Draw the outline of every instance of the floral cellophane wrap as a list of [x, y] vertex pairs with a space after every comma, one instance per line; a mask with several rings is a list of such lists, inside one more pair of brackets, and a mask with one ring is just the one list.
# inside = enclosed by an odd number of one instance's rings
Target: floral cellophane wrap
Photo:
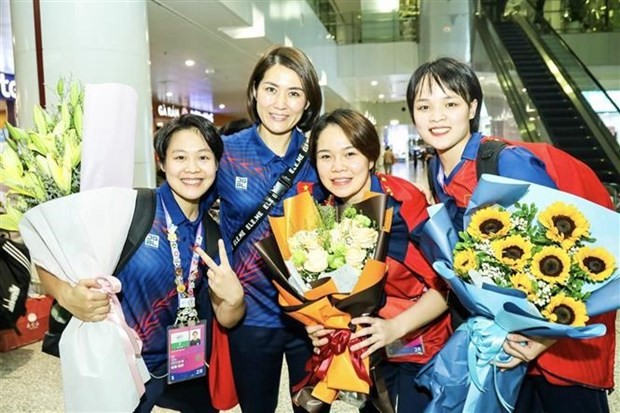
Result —
[[75, 285], [81, 278], [96, 278], [111, 300], [111, 310], [106, 321], [94, 323], [85, 322], [72, 318], [63, 332], [59, 345], [63, 383], [63, 397], [66, 411], [132, 411], [136, 408], [145, 389], [144, 383], [151, 378], [141, 355], [141, 343], [135, 332], [127, 326], [116, 295], [122, 288], [119, 280], [112, 275], [121, 254], [135, 209], [136, 191], [131, 188], [133, 183], [137, 103], [138, 96], [134, 88], [125, 84], [108, 83], [104, 84], [87, 84], [85, 87], [80, 179], [80, 193], [45, 202], [27, 211], [19, 225], [20, 232], [31, 254], [33, 262], [61, 279]]
[[[596, 324], [574, 327], [547, 321], [521, 291], [487, 284], [477, 286], [464, 281], [453, 270], [453, 249], [459, 239], [443, 204], [429, 207], [429, 220], [424, 226], [421, 246], [426, 256], [434, 262], [433, 267], [448, 283], [463, 305], [473, 315], [457, 329], [446, 345], [419, 374], [418, 383], [432, 391], [433, 400], [424, 412], [501, 412], [513, 410], [527, 366], [524, 362], [512, 369], [502, 372], [491, 363], [495, 360], [506, 361], [510, 358], [501, 349], [507, 333], [518, 332], [529, 336], [583, 339], [602, 336], [607, 332], [604, 324]], [[607, 248], [619, 263], [620, 214], [573, 195], [531, 183], [492, 175], [482, 175], [464, 215], [464, 229], [468, 226], [471, 217], [478, 209], [491, 205], [499, 205], [510, 211], [515, 209], [514, 203], [535, 204], [540, 211], [557, 201], [576, 206], [590, 223], [590, 231], [596, 246]], [[620, 275], [617, 269], [605, 282], [586, 285], [582, 290], [593, 291], [586, 303], [587, 313], [592, 316], [620, 308]]]
[[[384, 194], [368, 193], [365, 200], [352, 206], [375, 222], [378, 226], [379, 234], [374, 256], [366, 262], [357, 283], [350, 294], [338, 293], [335, 283], [328, 276], [312, 283], [313, 288], [302, 295], [290, 286], [287, 280], [289, 276], [284, 261], [289, 259], [291, 254], [286, 241], [299, 230], [312, 230], [318, 226], [321, 218], [314, 200], [308, 192], [303, 192], [284, 201], [284, 215], [280, 217], [269, 217], [273, 234], [257, 243], [256, 247], [270, 269], [272, 280], [279, 293], [278, 300], [285, 313], [305, 325], [322, 325], [326, 328], [336, 330], [329, 338], [330, 343], [322, 347], [320, 356], [315, 355], [309, 362], [310, 373], [306, 381], [312, 386], [312, 397], [331, 404], [341, 391], [368, 394], [370, 389], [369, 366], [368, 358], [361, 359], [362, 349], [352, 354], [348, 347], [353, 344], [350, 338], [351, 331], [350, 320], [356, 316], [375, 313], [382, 301], [386, 272], [385, 257], [393, 210], [387, 208], [387, 198]], [[339, 206], [338, 217], [345, 208]]]
[[115, 188], [102, 188], [82, 192], [43, 203], [27, 211], [20, 223], [20, 232], [30, 251], [33, 262], [63, 280], [75, 286], [83, 278], [96, 278], [111, 300], [111, 310], [106, 320], [99, 322], [84, 322], [73, 316], [63, 333], [59, 345], [60, 351], [65, 411], [134, 411], [144, 391], [144, 384], [150, 377], [141, 354], [141, 342], [134, 331], [127, 326], [122, 310], [115, 296], [120, 290], [120, 282], [112, 275], [120, 257], [135, 209], [136, 191], [131, 189]]

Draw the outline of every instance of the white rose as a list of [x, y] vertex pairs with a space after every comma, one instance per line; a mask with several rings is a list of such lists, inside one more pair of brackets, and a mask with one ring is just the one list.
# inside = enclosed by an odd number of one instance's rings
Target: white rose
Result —
[[354, 245], [366, 249], [373, 249], [377, 241], [378, 236], [378, 232], [374, 229], [370, 228], [359, 227], [355, 227], [351, 229], [350, 234]]
[[320, 273], [326, 270], [328, 266], [328, 255], [327, 251], [319, 248], [308, 251], [307, 258], [304, 264], [304, 270], [315, 273]]
[[337, 226], [329, 231], [329, 244], [333, 246], [344, 242], [344, 236], [340, 228]]
[[360, 269], [362, 268], [362, 265], [366, 257], [366, 251], [360, 248], [354, 247], [350, 247], [347, 251], [345, 255], [345, 259], [347, 264], [355, 268]]
[[308, 232], [307, 236], [303, 238], [302, 242], [302, 246], [307, 250], [323, 249], [322, 248], [318, 233], [315, 231], [310, 231], [312, 232]]

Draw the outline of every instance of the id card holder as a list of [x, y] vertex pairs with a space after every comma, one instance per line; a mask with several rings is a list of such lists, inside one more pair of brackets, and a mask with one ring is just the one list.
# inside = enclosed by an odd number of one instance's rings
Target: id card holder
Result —
[[412, 355], [424, 355], [424, 345], [422, 335], [419, 335], [409, 340], [406, 336], [400, 339], [393, 342], [385, 347], [386, 354], [388, 358], [395, 358]]
[[203, 320], [194, 325], [177, 327], [173, 326], [168, 327], [167, 334], [168, 366], [168, 383], [171, 384], [193, 379], [206, 375], [206, 367], [205, 362], [207, 334], [206, 333], [206, 322]]

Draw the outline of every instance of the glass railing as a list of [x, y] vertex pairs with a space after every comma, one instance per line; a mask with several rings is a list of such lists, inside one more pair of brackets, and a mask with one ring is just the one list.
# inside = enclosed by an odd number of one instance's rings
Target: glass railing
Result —
[[418, 42], [419, 0], [401, 0], [397, 10], [385, 12], [369, 12], [361, 10], [343, 12], [337, 9], [331, 0], [307, 0], [310, 5], [329, 33], [328, 36], [338, 44], [395, 42], [406, 41]]
[[544, 20], [558, 33], [576, 33], [620, 31], [620, 0], [563, 0], [555, 1], [533, 0], [509, 1], [503, 3], [507, 5], [501, 9], [497, 0], [478, 0], [479, 4], [485, 9], [486, 15], [494, 21], [504, 18], [514, 14], [534, 19], [537, 24]]

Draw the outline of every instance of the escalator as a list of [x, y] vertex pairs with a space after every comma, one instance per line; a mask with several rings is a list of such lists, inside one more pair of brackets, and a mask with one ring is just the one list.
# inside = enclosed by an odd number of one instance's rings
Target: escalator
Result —
[[[542, 38], [524, 17], [518, 16], [509, 21], [499, 21], [492, 23], [483, 16], [478, 16], [477, 28], [510, 104], [523, 139], [530, 141], [544, 140], [535, 129], [544, 129], [543, 135], [551, 143], [587, 164], [594, 170], [602, 181], [608, 183], [620, 183], [620, 149], [615, 139], [596, 114], [582, 94], [582, 88], [574, 80], [577, 63], [567, 63], [569, 59], [578, 59], [575, 55], [559, 58], [556, 51], [552, 54]], [[523, 124], [531, 121], [532, 117], [522, 109], [533, 105], [544, 128]], [[600, 87], [597, 81], [588, 79], [595, 83], [590, 90]], [[585, 66], [578, 67], [591, 75]], [[556, 43], [564, 41], [553, 39]], [[580, 79], [585, 76], [579, 73]], [[572, 65], [571, 70], [565, 68]], [[562, 44], [563, 49], [568, 47]]]

